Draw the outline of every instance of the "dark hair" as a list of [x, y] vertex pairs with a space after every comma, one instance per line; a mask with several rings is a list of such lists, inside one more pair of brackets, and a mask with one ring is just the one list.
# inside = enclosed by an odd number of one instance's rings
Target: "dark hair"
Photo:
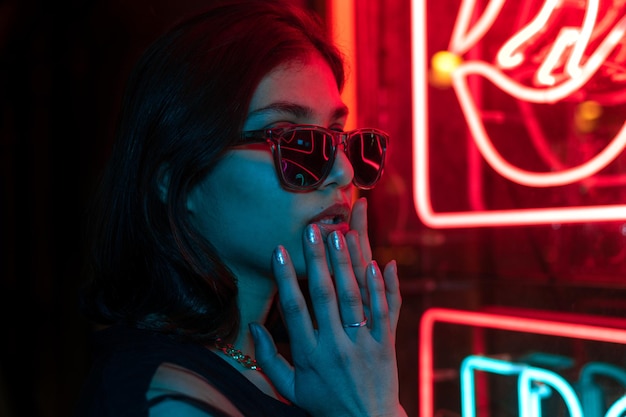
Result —
[[280, 2], [264, 0], [243, 0], [214, 3], [208, 9], [180, 23], [150, 46], [136, 66], [129, 80], [118, 127], [117, 140], [94, 202], [95, 209], [90, 217], [91, 242], [89, 267], [91, 279], [82, 295], [81, 308], [90, 319], [102, 324], [122, 323], [201, 341], [233, 337], [239, 324], [236, 278], [220, 259], [213, 246], [196, 231], [188, 219], [186, 201], [189, 190], [212, 169], [242, 130], [252, 96], [261, 79], [279, 65], [306, 57], [312, 51], [318, 51], [330, 65], [340, 90], [343, 86], [344, 76], [342, 57], [328, 38], [319, 17]]

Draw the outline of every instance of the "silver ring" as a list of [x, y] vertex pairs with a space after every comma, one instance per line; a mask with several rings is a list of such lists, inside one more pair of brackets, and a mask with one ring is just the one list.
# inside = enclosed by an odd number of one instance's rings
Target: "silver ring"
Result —
[[343, 324], [343, 327], [346, 328], [357, 328], [365, 326], [367, 323], [367, 319], [366, 317], [363, 321], [355, 323]]

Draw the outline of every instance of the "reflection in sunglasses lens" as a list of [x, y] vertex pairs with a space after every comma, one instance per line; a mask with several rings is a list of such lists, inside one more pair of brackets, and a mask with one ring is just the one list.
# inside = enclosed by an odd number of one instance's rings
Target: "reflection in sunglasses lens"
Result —
[[[303, 129], [297, 129], [286, 132], [282, 137], [278, 149], [283, 177], [288, 184], [297, 188], [315, 187], [328, 174], [332, 167], [333, 156], [335, 152], [332, 136], [319, 130]], [[386, 139], [379, 134], [371, 133], [357, 133], [350, 136], [346, 151], [354, 170], [355, 176], [354, 181], [357, 186], [367, 188], [373, 186], [380, 176], [386, 144]]]
[[309, 187], [317, 183], [326, 175], [329, 168], [329, 161], [333, 152], [332, 145], [332, 137], [322, 132], [310, 130], [295, 130], [288, 135], [283, 136], [279, 149], [282, 162], [281, 166], [284, 178], [290, 185], [297, 187]]
[[362, 133], [355, 136], [349, 144], [348, 152], [355, 172], [355, 182], [360, 186], [368, 187], [373, 185], [377, 180], [381, 171], [384, 154], [384, 147], [383, 143], [384, 139], [378, 135], [373, 133]]

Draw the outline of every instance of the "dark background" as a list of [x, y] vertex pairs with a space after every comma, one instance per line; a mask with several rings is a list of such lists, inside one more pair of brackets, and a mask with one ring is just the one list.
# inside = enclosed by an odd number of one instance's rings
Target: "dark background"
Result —
[[81, 279], [83, 241], [81, 233], [81, 221], [88, 196], [109, 152], [124, 82], [139, 53], [166, 27], [180, 16], [211, 1], [123, 0], [8, 0], [0, 2], [0, 171], [0, 297], [2, 340], [0, 344], [0, 416], [12, 417], [69, 416], [89, 360], [87, 340], [89, 326], [77, 311], [77, 294]]

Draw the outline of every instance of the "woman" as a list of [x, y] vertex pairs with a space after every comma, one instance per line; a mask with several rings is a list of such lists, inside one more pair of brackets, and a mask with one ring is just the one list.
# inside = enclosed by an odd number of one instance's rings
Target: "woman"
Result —
[[[78, 407], [79, 416], [305, 416], [406, 416], [398, 401], [395, 335], [401, 301], [395, 262], [390, 263], [381, 270], [372, 257], [367, 231], [366, 200], [354, 200], [355, 187], [372, 188], [381, 176], [388, 137], [383, 131], [368, 129], [342, 133], [348, 112], [340, 97], [344, 74], [341, 58], [315, 17], [276, 1], [224, 1], [180, 24], [150, 47], [139, 62], [128, 84], [115, 148], [102, 181], [93, 218], [92, 279], [83, 295], [83, 311], [103, 328], [95, 334], [96, 356]], [[289, 340], [289, 362], [279, 352], [266, 326], [276, 299]], [[308, 288], [307, 298], [300, 287]]]

